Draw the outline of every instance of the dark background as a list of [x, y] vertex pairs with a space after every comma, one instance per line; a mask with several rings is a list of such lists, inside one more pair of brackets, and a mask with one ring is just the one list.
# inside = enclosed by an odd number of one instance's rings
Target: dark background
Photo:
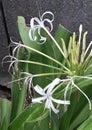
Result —
[[[53, 12], [55, 16], [54, 25], [54, 31], [55, 31], [59, 23], [60, 23], [70, 30], [70, 31], [74, 31], [78, 32], [78, 28], [80, 24], [83, 24], [84, 32], [85, 30], [89, 31], [87, 40], [89, 44], [89, 42], [92, 38], [92, 0], [40, 0], [39, 3], [39, 8], [41, 13], [42, 13], [46, 11], [51, 11]], [[9, 39], [10, 36], [13, 40], [18, 42], [20, 39], [18, 32], [17, 23], [17, 16], [19, 16], [20, 15], [25, 17], [26, 19], [26, 23], [29, 24], [30, 17], [31, 18], [35, 16], [38, 16], [38, 10], [36, 5], [36, 1], [38, 0], [0, 0], [0, 63], [2, 62], [2, 58], [6, 55], [8, 55], [10, 51], [8, 46], [10, 42]], [[7, 82], [10, 81], [10, 77], [7, 71], [8, 67], [8, 64], [6, 64], [2, 67], [0, 64], [0, 84], [3, 85]]]

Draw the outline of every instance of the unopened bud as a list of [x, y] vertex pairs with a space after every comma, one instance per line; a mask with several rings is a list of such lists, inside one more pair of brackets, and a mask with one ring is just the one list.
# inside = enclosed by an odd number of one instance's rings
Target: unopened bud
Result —
[[82, 23], [79, 28], [79, 32], [81, 33], [82, 31], [82, 27], [83, 29]]

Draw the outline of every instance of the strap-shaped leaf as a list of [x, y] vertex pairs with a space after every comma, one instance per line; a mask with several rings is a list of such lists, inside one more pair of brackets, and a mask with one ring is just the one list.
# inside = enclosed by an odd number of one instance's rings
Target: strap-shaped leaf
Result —
[[35, 104], [31, 106], [30, 106], [24, 110], [21, 114], [14, 119], [9, 126], [9, 130], [20, 130], [20, 128], [28, 121], [32, 121], [30, 122], [34, 121], [38, 121], [41, 120], [47, 116], [48, 116], [48, 111], [45, 111], [44, 113], [44, 105], [42, 104]]
[[[76, 89], [73, 90], [72, 88], [71, 103], [70, 107], [69, 105], [67, 112], [61, 117], [61, 123], [62, 121], [60, 128], [60, 130], [65, 129], [63, 130], [68, 130], [75, 129], [86, 119], [88, 118], [90, 114], [90, 110], [89, 109], [87, 100], [82, 96], [84, 95], [81, 95], [77, 90], [77, 92], [75, 91]], [[92, 81], [87, 79], [83, 80], [85, 79], [79, 79], [76, 84], [85, 92], [90, 99], [91, 101], [92, 99], [92, 95], [90, 90], [92, 85]], [[66, 121], [67, 123], [65, 126]]]
[[[68, 44], [70, 39], [70, 36], [74, 35], [71, 33], [73, 32], [71, 32], [63, 26], [60, 24], [57, 29], [55, 34], [55, 38], [60, 47], [62, 46], [62, 42], [61, 39], [63, 39], [65, 43], [67, 48], [68, 48]], [[56, 48], [55, 44], [53, 44], [54, 51], [55, 53], [56, 59], [62, 62], [63, 57], [64, 58], [61, 54], [57, 47]]]
[[[27, 88], [25, 84], [24, 85], [24, 80], [16, 81], [22, 78], [24, 77], [22, 76], [21, 76], [20, 72], [23, 71], [27, 71], [28, 69], [28, 65], [27, 63], [23, 63], [22, 65], [22, 63], [18, 63], [17, 66], [19, 68], [14, 67], [14, 68], [13, 72], [14, 71], [12, 80], [13, 84], [12, 82], [12, 89], [11, 87], [12, 91], [12, 106], [11, 117], [11, 121], [18, 115], [21, 113], [24, 108], [26, 98], [26, 94]], [[28, 52], [25, 48], [21, 48], [17, 53], [17, 55], [18, 59], [23, 60], [25, 60], [29, 58]], [[15, 65], [16, 67], [16, 62]], [[14, 81], [16, 82], [13, 82]]]
[[11, 102], [6, 99], [0, 99], [0, 130], [7, 130], [10, 120], [11, 106]]
[[34, 130], [43, 130], [44, 127], [44, 130], [59, 130], [59, 122], [60, 124], [58, 116], [53, 113], [52, 112], [51, 116], [51, 118], [49, 114], [46, 118], [41, 119], [43, 120], [39, 119], [38, 121], [32, 121], [25, 123], [24, 128], [24, 130], [31, 130], [29, 129]]
[[84, 120], [84, 124], [83, 122], [77, 130], [91, 130], [92, 128], [92, 114], [85, 122]]

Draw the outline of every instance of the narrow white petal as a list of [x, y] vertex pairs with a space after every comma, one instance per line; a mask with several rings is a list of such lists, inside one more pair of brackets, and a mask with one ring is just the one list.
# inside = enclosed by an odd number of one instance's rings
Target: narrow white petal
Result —
[[[44, 19], [43, 22], [45, 24], [45, 22], [48, 22], [50, 27], [50, 33], [53, 29], [53, 25], [52, 22], [48, 19]], [[45, 26], [46, 25], [44, 25], [44, 26]]]
[[45, 97], [39, 97], [37, 98], [32, 98], [32, 102], [35, 103], [41, 103], [41, 101], [43, 101], [47, 98]]
[[52, 101], [58, 104], [62, 104], [69, 105], [70, 103], [70, 101], [69, 100], [65, 100], [64, 102], [64, 100], [60, 100], [52, 98]]
[[61, 81], [61, 79], [57, 78], [55, 79], [50, 83], [50, 87], [48, 88], [48, 92], [46, 93], [51, 93], [51, 92], [55, 86], [59, 84]]
[[37, 84], [34, 88], [35, 91], [39, 94], [43, 96], [46, 95], [44, 91], [44, 89], [43, 89], [38, 85]]
[[51, 105], [50, 107], [50, 101], [51, 100], [47, 99], [45, 104], [45, 108], [46, 108], [50, 109]]
[[59, 111], [59, 110], [55, 108], [51, 100], [52, 99], [47, 99], [45, 104], [45, 108], [52, 109], [52, 110], [54, 113], [58, 113]]
[[59, 111], [59, 110], [55, 108], [51, 100], [50, 102], [51, 108], [53, 112], [57, 114]]
[[48, 84], [44, 89], [45, 92], [50, 86], [50, 84]]
[[40, 38], [41, 43], [45, 43], [46, 41], [46, 37], [41, 36], [41, 40]]

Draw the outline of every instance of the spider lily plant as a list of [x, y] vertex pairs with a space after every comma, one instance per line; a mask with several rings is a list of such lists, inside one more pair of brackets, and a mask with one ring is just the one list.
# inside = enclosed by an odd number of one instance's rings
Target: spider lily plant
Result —
[[[15, 42], [11, 40], [10, 46], [14, 46], [12, 56], [10, 55], [3, 58], [3, 63], [10, 62], [9, 71], [12, 76], [12, 81], [7, 84], [12, 84], [12, 97], [11, 102], [6, 100], [1, 99], [0, 112], [3, 118], [0, 119], [1, 123], [1, 130], [24, 130], [28, 129], [37, 130], [37, 129], [44, 130], [42, 129], [49, 130], [75, 130], [73, 129], [82, 130], [85, 128], [88, 130], [92, 127], [91, 121], [92, 121], [91, 109], [91, 105], [92, 95], [90, 90], [92, 83], [92, 65], [91, 63], [92, 53], [91, 49], [92, 45], [92, 41], [87, 46], [86, 42], [87, 32], [82, 33], [82, 25], [80, 25], [78, 35], [74, 31], [73, 33], [69, 31], [61, 25], [59, 25], [54, 37], [51, 33], [53, 29], [54, 14], [48, 10], [40, 16], [40, 18], [35, 17], [30, 20], [30, 26], [26, 26], [25, 19], [21, 16], [18, 17], [18, 27], [22, 42]], [[9, 112], [9, 116], [5, 111], [3, 114], [2, 112], [4, 107], [6, 112], [6, 105]], [[11, 73], [11, 69], [13, 69], [13, 74]], [[5, 60], [8, 58], [11, 60]], [[87, 126], [87, 121], [89, 123]]]

